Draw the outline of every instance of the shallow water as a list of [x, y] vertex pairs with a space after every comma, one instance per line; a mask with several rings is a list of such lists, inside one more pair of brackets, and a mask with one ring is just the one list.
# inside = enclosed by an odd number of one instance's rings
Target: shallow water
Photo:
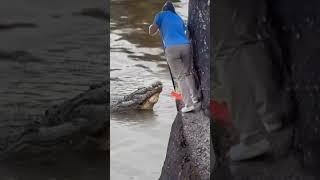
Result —
[[[110, 87], [111, 95], [120, 95], [127, 94], [137, 89], [137, 87], [146, 86], [159, 79], [165, 85], [158, 102], [154, 107], [154, 111], [148, 112], [141, 111], [116, 114], [111, 114], [111, 119], [110, 126], [111, 130], [110, 153], [110, 178], [116, 180], [127, 180], [131, 179], [144, 180], [150, 180], [159, 178], [164, 160], [172, 122], [176, 114], [175, 99], [169, 95], [173, 88], [166, 61], [163, 56], [163, 52], [159, 35], [152, 37], [148, 35], [148, 26], [153, 20], [155, 14], [161, 10], [162, 6], [165, 1], [127, 0], [113, 0], [111, 3], [111, 22], [110, 45], [111, 49], [110, 56]], [[186, 0], [174, 2], [178, 12], [186, 20], [188, 4]]]
[[[103, 16], [106, 5], [102, 0], [57, 0], [53, 1], [43, 0], [5, 0], [0, 2], [0, 77], [1, 81], [0, 92], [0, 122], [10, 115], [20, 119], [29, 114], [40, 114], [47, 108], [55, 104], [72, 97], [87, 89], [90, 84], [97, 83], [106, 80], [107, 64], [107, 58], [106, 43], [107, 37], [105, 16]], [[106, 153], [76, 153], [66, 152], [53, 155], [26, 156], [24, 160], [18, 160], [7, 162], [0, 162], [0, 179], [36, 180], [53, 179], [67, 179], [71, 180], [90, 179], [105, 180], [108, 172]]]

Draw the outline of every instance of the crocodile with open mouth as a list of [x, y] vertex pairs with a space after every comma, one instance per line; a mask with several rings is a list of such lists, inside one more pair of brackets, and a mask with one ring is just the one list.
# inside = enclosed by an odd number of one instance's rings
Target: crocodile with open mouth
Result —
[[146, 110], [152, 110], [154, 105], [155, 104], [156, 104], [159, 98], [159, 96], [162, 90], [162, 83], [159, 81], [155, 81], [152, 85], [145, 87], [140, 88], [137, 90], [127, 95], [119, 97], [111, 96], [110, 107], [110, 111], [113, 112], [121, 112], [129, 110], [135, 110], [139, 109]]

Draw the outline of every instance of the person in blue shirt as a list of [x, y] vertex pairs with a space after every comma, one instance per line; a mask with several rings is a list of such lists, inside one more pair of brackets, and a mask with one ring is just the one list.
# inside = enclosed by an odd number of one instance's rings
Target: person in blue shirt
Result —
[[174, 5], [168, 0], [163, 7], [161, 12], [156, 15], [153, 23], [149, 27], [149, 35], [155, 35], [160, 29], [160, 33], [163, 41], [163, 45], [165, 49], [165, 55], [170, 68], [174, 77], [178, 78], [178, 84], [181, 89], [182, 96], [183, 98], [184, 106], [180, 111], [184, 113], [194, 111], [199, 104], [199, 99], [196, 87], [195, 80], [192, 68], [193, 66], [193, 60], [191, 52], [191, 48], [188, 31], [182, 19], [175, 11]]

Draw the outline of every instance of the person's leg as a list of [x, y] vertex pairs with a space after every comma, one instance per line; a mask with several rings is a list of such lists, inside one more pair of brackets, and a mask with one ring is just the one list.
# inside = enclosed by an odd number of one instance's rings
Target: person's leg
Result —
[[270, 132], [276, 131], [282, 127], [282, 109], [281, 109], [283, 101], [282, 93], [277, 82], [273, 77], [272, 68], [272, 61], [269, 55], [269, 53], [262, 41], [261, 43], [252, 44], [244, 48], [245, 53], [243, 55], [242, 63], [248, 78], [253, 89], [253, 93], [255, 97], [255, 102], [257, 107], [257, 111], [267, 131]]
[[229, 152], [230, 158], [233, 160], [243, 160], [252, 158], [257, 156], [263, 154], [269, 150], [270, 144], [266, 141], [264, 129], [260, 119], [256, 111], [256, 106], [254, 97], [253, 90], [247, 77], [245, 70], [242, 65], [243, 56], [246, 52], [239, 49], [233, 55], [232, 50], [225, 55], [219, 58], [223, 58], [224, 64], [224, 69], [222, 74], [221, 72], [222, 77], [229, 100], [228, 102], [231, 112], [232, 121], [240, 136], [240, 143], [232, 147]]
[[257, 116], [255, 101], [252, 88], [247, 78], [246, 73], [242, 65], [243, 55], [241, 54], [246, 53], [239, 50], [229, 59], [226, 59], [224, 64], [223, 79], [227, 93], [229, 99], [228, 102], [231, 112], [231, 116], [234, 125], [239, 132], [240, 136], [240, 141], [248, 144], [260, 140], [263, 136], [263, 127], [258, 115]]
[[270, 52], [265, 46], [263, 42], [246, 47], [248, 53], [245, 53], [245, 57], [243, 63], [245, 67], [247, 73], [254, 90], [255, 101], [257, 108], [257, 112], [265, 128], [268, 132], [268, 139], [271, 144], [274, 157], [279, 157], [287, 155], [290, 150], [292, 139], [293, 130], [292, 125], [288, 124], [284, 124], [283, 119], [284, 119], [288, 101], [286, 101], [283, 90], [282, 90], [278, 80], [279, 77], [275, 77], [274, 74], [278, 75], [272, 71], [278, 63], [273, 64], [272, 60], [270, 56]]
[[188, 80], [185, 75], [182, 74], [179, 78], [178, 82], [179, 86], [181, 89], [182, 94], [183, 98], [183, 101], [185, 105], [185, 107], [189, 107], [192, 106], [193, 102], [192, 104], [192, 98], [190, 96], [189, 89]]
[[187, 81], [185, 77], [186, 71], [184, 68], [184, 64], [181, 58], [181, 47], [179, 46], [169, 46], [171, 47], [167, 47], [165, 51], [166, 56], [169, 66], [174, 77], [178, 79], [178, 85], [180, 88], [182, 93], [184, 105], [186, 106], [190, 106], [192, 105], [192, 101], [189, 95], [189, 87]]
[[189, 88], [188, 87], [189, 91], [188, 96], [190, 96], [192, 103], [196, 103], [199, 102], [200, 98], [199, 100], [198, 94], [199, 94], [197, 90], [196, 85], [194, 74], [195, 73], [193, 67], [193, 58], [191, 52], [191, 46], [189, 45], [183, 45], [185, 46], [181, 46], [181, 57], [184, 65], [185, 77], [185, 82]]

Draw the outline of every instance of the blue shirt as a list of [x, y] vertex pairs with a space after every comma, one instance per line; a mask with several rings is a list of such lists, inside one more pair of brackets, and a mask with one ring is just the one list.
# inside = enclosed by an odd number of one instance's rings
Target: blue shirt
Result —
[[163, 11], [159, 13], [158, 13], [155, 18], [155, 22], [158, 26], [160, 30], [161, 35], [163, 42], [165, 48], [170, 46], [175, 45], [189, 44], [190, 42], [185, 33], [186, 29], [185, 25], [181, 17], [174, 13], [170, 11]]

